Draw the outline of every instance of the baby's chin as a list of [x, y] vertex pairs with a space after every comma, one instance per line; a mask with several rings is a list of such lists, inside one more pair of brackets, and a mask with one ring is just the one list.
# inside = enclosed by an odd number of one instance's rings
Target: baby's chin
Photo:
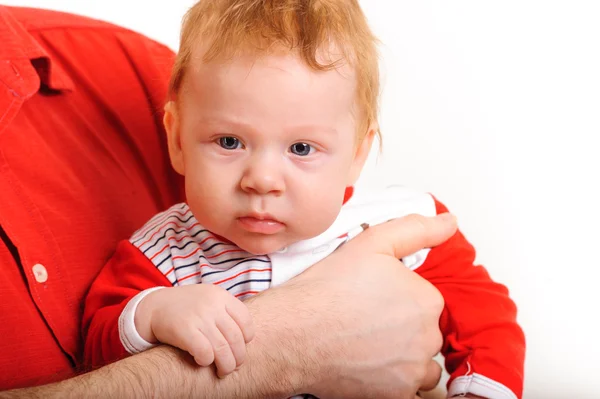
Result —
[[303, 231], [300, 235], [298, 231], [287, 231], [280, 234], [267, 235], [257, 234], [252, 234], [248, 235], [244, 234], [242, 236], [227, 238], [229, 239], [240, 248], [253, 255], [266, 255], [278, 252], [283, 250], [290, 245], [305, 240], [313, 238], [322, 233], [322, 231]]
[[282, 250], [288, 246], [300, 241], [304, 240], [311, 237], [299, 237], [290, 235], [288, 231], [288, 234], [263, 235], [257, 234], [239, 237], [235, 237], [232, 242], [245, 251], [253, 255], [265, 255], [275, 253]]
[[274, 239], [275, 240], [260, 238], [253, 239], [249, 239], [239, 240], [239, 242], [235, 241], [234, 242], [236, 245], [245, 251], [253, 255], [265, 255], [278, 252], [293, 242], [291, 242]]

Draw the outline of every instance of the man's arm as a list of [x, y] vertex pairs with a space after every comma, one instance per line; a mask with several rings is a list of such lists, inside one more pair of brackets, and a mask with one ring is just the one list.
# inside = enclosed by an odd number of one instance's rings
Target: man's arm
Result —
[[224, 379], [218, 379], [212, 367], [201, 368], [195, 365], [192, 359], [178, 350], [163, 345], [92, 372], [55, 384], [0, 393], [0, 398], [131, 397], [143, 397], [280, 398], [308, 392], [319, 397], [376, 398], [413, 397], [421, 386], [433, 387], [441, 372], [431, 359], [439, 350], [442, 341], [437, 322], [443, 306], [440, 294], [427, 282], [401, 265], [397, 259], [423, 248], [438, 245], [456, 232], [456, 223], [452, 217], [427, 218], [413, 215], [370, 228], [327, 258], [287, 283], [266, 291], [247, 301], [256, 327], [255, 339], [248, 345], [247, 361], [235, 372]]
[[[0, 398], [79, 398], [83, 397], [122, 398], [134, 397], [143, 398], [156, 397], [160, 398], [173, 397], [200, 397], [223, 398], [237, 397], [258, 398], [268, 397], [279, 398], [285, 397], [290, 390], [290, 385], [281, 380], [273, 379], [272, 384], [266, 384], [266, 379], [261, 383], [243, 379], [249, 377], [249, 373], [239, 373], [232, 378], [222, 379], [217, 378], [212, 368], [203, 368], [196, 366], [187, 354], [169, 346], [160, 346], [134, 356], [129, 357], [95, 371], [53, 384], [4, 392], [0, 393]], [[263, 375], [267, 375], [269, 363], [265, 362], [258, 370]], [[273, 368], [273, 378], [279, 374], [284, 377], [293, 375]], [[285, 366], [285, 362], [279, 362], [278, 367]]]

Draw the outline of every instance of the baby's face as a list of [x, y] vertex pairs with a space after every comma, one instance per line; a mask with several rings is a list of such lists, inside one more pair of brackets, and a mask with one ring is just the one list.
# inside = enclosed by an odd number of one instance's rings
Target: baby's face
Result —
[[355, 76], [350, 67], [324, 72], [313, 71], [294, 55], [273, 55], [258, 59], [241, 57], [227, 64], [192, 62], [178, 97], [176, 108], [165, 120], [169, 135], [171, 156], [175, 169], [185, 176], [187, 201], [193, 213], [204, 227], [233, 242], [246, 251], [256, 254], [264, 254], [279, 250], [294, 242], [316, 236], [326, 230], [336, 218], [342, 205], [345, 188], [356, 181], [364, 162], [363, 146], [370, 147], [370, 140], [357, 141], [355, 101]]

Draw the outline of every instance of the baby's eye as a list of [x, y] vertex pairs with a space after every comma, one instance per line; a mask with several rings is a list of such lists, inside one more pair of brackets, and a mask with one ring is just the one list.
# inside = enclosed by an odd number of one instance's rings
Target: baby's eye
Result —
[[221, 147], [228, 150], [234, 150], [240, 148], [242, 145], [239, 139], [230, 136], [227, 136], [219, 138], [218, 142]]
[[306, 143], [303, 143], [299, 142], [301, 143], [296, 143], [291, 146], [290, 149], [293, 154], [301, 156], [306, 156], [310, 154], [314, 151], [314, 148], [310, 145]]

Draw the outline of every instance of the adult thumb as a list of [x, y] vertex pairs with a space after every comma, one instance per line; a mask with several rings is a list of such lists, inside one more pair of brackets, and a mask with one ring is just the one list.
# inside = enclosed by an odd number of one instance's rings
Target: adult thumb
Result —
[[422, 249], [436, 246], [444, 242], [457, 232], [456, 218], [451, 213], [444, 213], [433, 217], [428, 217], [416, 214], [412, 214], [371, 227], [356, 237], [353, 241], [364, 241], [355, 247], [363, 251], [367, 250], [386, 255], [392, 255], [398, 259], [408, 256]]

